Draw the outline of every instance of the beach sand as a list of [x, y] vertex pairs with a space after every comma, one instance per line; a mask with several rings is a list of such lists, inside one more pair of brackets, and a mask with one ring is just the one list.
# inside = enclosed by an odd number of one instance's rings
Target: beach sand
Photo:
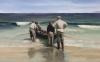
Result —
[[16, 43], [8, 46], [4, 46], [0, 47], [0, 62], [100, 62], [100, 49], [96, 48], [89, 48], [83, 47], [67, 46], [66, 44], [64, 51], [56, 49], [55, 47], [47, 47], [42, 43], [41, 42], [38, 38], [36, 42], [31, 42], [32, 41], [26, 40], [29, 41], [29, 42], [28, 42], [21, 44], [18, 45], [17, 43], [18, 46], [13, 46], [16, 45]]
[[64, 52], [60, 50], [58, 50], [55, 48], [48, 48], [46, 47], [42, 48], [38, 48], [38, 49], [35, 47], [36, 48], [32, 47], [0, 47], [0, 62], [100, 62], [100, 49], [87, 48], [73, 47], [65, 47], [65, 51]]

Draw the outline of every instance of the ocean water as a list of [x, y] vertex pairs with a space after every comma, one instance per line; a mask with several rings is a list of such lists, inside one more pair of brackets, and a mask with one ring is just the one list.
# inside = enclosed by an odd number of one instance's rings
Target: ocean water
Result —
[[100, 25], [100, 13], [0, 13], [0, 22], [23, 22], [28, 21], [29, 22], [35, 20], [33, 21], [47, 22], [55, 19], [57, 15], [58, 16], [62, 16], [62, 18], [70, 24], [90, 24], [95, 25], [93, 24], [98, 25]]
[[89, 29], [85, 28], [69, 28], [66, 33], [66, 35], [70, 36], [72, 39], [75, 39], [73, 40], [68, 40], [70, 41], [66, 40], [66, 43], [68, 43], [67, 46], [69, 44], [73, 46], [74, 44], [74, 46], [78, 46], [81, 47], [79, 46], [83, 47], [87, 47], [100, 48], [99, 44], [100, 46], [100, 41], [99, 43], [100, 39], [99, 37], [100, 35], [100, 29], [90, 28], [91, 29], [87, 28]]
[[[68, 26], [65, 31], [64, 36], [65, 34], [65, 39], [64, 43], [65, 41], [65, 46], [73, 46], [84, 47], [99, 48], [100, 48], [100, 29], [96, 28], [81, 28], [75, 25], [68, 25]], [[1, 45], [5, 44], [18, 43], [18, 44], [23, 43], [26, 41], [24, 40], [29, 40], [30, 39], [29, 34], [29, 25], [21, 26], [17, 26], [10, 24], [6, 24], [1, 26], [0, 27], [0, 43]], [[48, 24], [47, 22], [40, 22], [41, 28], [46, 30], [46, 28]]]
[[[17, 26], [15, 22], [29, 22], [33, 20], [38, 21], [43, 29], [46, 30], [47, 24], [48, 26], [48, 21], [56, 20], [55, 19], [55, 17], [59, 15], [61, 15], [65, 21], [69, 24], [65, 31], [65, 45], [71, 46], [86, 47], [100, 48], [100, 41], [99, 43], [100, 39], [100, 14], [98, 13], [71, 13], [73, 14], [69, 13], [53, 14], [32, 14], [28, 13], [30, 14], [26, 13], [28, 14], [21, 13], [15, 14], [17, 13], [10, 13], [12, 14], [8, 13], [10, 14], [0, 14], [0, 42], [1, 46], [3, 44], [9, 43], [9, 44], [13, 43], [17, 43], [19, 44], [27, 41], [24, 40], [28, 40], [30, 39], [29, 36], [29, 25], [21, 26]], [[79, 26], [80, 25], [82, 26]]]

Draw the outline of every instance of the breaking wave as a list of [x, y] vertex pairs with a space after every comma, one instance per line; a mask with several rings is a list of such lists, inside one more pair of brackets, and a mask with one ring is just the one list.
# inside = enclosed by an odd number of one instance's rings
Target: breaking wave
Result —
[[95, 29], [96, 27], [96, 29], [100, 28], [100, 25], [77, 25], [81, 28], [89, 28], [87, 29], [91, 28], [89, 29]]

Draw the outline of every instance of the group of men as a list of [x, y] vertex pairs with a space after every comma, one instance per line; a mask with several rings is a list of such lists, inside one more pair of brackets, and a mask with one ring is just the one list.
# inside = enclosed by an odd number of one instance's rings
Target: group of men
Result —
[[[48, 38], [49, 42], [48, 40], [48, 45], [51, 46], [53, 46], [53, 43], [56, 36], [57, 42], [57, 48], [60, 49], [60, 44], [61, 46], [61, 47], [64, 51], [64, 30], [67, 26], [68, 24], [64, 21], [63, 20], [61, 16], [57, 16], [56, 20], [54, 21], [50, 21], [47, 27], [47, 31], [46, 31]], [[33, 40], [34, 42], [36, 37], [36, 32], [39, 31], [41, 31], [41, 29], [38, 23], [34, 22], [32, 22], [32, 24], [30, 26], [30, 34], [33, 34], [31, 35], [30, 35]], [[33, 36], [32, 37], [32, 35], [33, 35]]]

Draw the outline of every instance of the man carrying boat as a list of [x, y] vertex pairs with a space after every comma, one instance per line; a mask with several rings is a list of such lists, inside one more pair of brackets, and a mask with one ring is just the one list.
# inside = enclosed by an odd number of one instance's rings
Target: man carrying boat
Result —
[[64, 21], [63, 21], [61, 16], [57, 16], [57, 20], [54, 22], [54, 26], [56, 30], [57, 38], [57, 48], [60, 49], [60, 43], [62, 48], [64, 51], [64, 29], [67, 27], [67, 23]]
[[37, 27], [34, 21], [33, 20], [29, 28], [30, 36], [33, 42], [34, 40], [35, 42], [36, 36], [36, 29]]
[[54, 37], [55, 29], [53, 26], [53, 23], [51, 22], [49, 22], [49, 26], [48, 24], [47, 28], [48, 40], [49, 40], [48, 44], [49, 46], [53, 46]]

